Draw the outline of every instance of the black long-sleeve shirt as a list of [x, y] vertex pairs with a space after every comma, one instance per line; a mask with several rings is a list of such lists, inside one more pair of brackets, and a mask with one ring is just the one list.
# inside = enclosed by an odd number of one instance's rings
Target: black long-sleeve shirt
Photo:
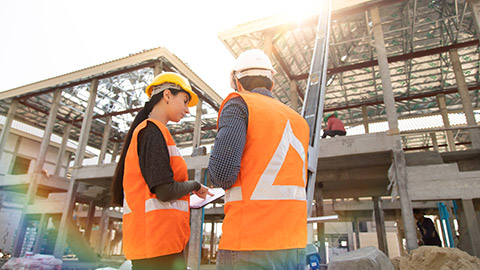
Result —
[[170, 157], [165, 139], [159, 128], [153, 122], [148, 122], [146, 127], [140, 131], [137, 138], [139, 163], [142, 174], [151, 192], [156, 194], [158, 199], [162, 201], [166, 201], [178, 199], [190, 193], [190, 192], [199, 190], [201, 187], [200, 183], [196, 181], [176, 182], [173, 178], [173, 172], [170, 163]]

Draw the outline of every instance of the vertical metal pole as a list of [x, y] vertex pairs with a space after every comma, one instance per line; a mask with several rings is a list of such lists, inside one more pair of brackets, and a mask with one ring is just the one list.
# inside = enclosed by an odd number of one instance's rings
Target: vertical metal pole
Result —
[[104, 163], [106, 162], [104, 162], [107, 150], [109, 138], [112, 122], [112, 117], [110, 116], [108, 117], [107, 117], [102, 140], [98, 162], [99, 165]]
[[201, 140], [201, 126], [202, 108], [202, 104], [203, 100], [201, 99], [200, 98], [196, 106], [196, 115], [194, 124], [193, 141], [193, 149], [194, 149], [200, 146]]
[[[477, 125], [474, 114], [471, 100], [469, 92], [467, 83], [466, 83], [458, 53], [456, 49], [454, 49], [449, 51], [449, 54], [456, 80], [458, 91], [460, 95], [463, 107], [464, 113], [466, 117], [468, 127], [469, 126], [475, 126]], [[472, 144], [472, 148], [476, 149], [480, 149], [480, 131], [477, 129], [469, 129], [469, 133]]]
[[[445, 128], [449, 128], [450, 126], [448, 115], [448, 111], [447, 109], [445, 95], [443, 94], [438, 94], [436, 97], [437, 101]], [[452, 131], [445, 131], [446, 133], [447, 143], [449, 151], [456, 151], [456, 148], [454, 139]]]
[[215, 223], [216, 222], [212, 221], [211, 226], [212, 226], [210, 238], [210, 251], [209, 262], [211, 262], [213, 257], [216, 242], [215, 235]]
[[14, 99], [11, 104], [7, 114], [6, 120], [2, 130], [0, 134], [0, 162], [2, 157], [4, 151], [6, 142], [8, 138], [13, 120], [14, 120], [15, 114], [18, 107], [18, 100]]
[[67, 235], [67, 223], [70, 218], [71, 220], [71, 213], [73, 209], [75, 199], [76, 185], [75, 181], [76, 175], [75, 176], [77, 170], [82, 164], [89, 136], [93, 114], [93, 110], [95, 105], [95, 100], [97, 95], [98, 83], [99, 83], [98, 79], [93, 79], [90, 84], [90, 94], [87, 107], [84, 116], [82, 124], [82, 128], [80, 133], [78, 147], [75, 154], [74, 171], [71, 179], [70, 180], [69, 187], [67, 193], [67, 201], [64, 207], [60, 223], [59, 225], [57, 238], [55, 247], [54, 256], [61, 259], [63, 256]]
[[416, 229], [411, 204], [408, 193], [407, 184], [407, 179], [406, 164], [398, 128], [398, 119], [395, 104], [394, 96], [391, 84], [390, 72], [388, 64], [381, 21], [378, 7], [374, 7], [370, 9], [375, 43], [382, 82], [383, 92], [383, 98], [387, 115], [389, 128], [387, 132], [388, 135], [394, 135], [394, 144], [392, 148], [393, 156], [393, 161], [395, 165], [395, 169], [397, 182], [397, 188], [399, 193], [403, 220], [404, 224], [408, 251], [418, 247], [416, 236]]
[[[307, 194], [307, 213], [308, 217], [312, 217], [312, 208], [315, 189], [317, 170], [318, 157], [324, 102], [326, 88], [328, 59], [328, 42], [330, 34], [331, 0], [326, 0], [322, 8], [319, 18], [317, 29], [315, 47], [312, 58], [312, 62], [307, 83], [307, 88], [302, 110], [302, 115], [307, 122], [310, 128], [310, 137], [308, 153], [308, 171]], [[320, 188], [317, 192], [322, 192]], [[308, 234], [312, 235], [313, 231]]]
[[64, 133], [62, 138], [62, 142], [58, 152], [57, 159], [55, 167], [54, 175], [59, 176], [66, 150], [68, 141], [70, 134], [72, 126], [72, 125], [73, 124], [69, 123], [64, 127]]

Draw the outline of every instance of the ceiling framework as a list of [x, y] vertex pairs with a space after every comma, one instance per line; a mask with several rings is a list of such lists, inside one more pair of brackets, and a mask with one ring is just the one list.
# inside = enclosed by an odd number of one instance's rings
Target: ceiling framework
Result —
[[[62, 137], [67, 124], [72, 124], [70, 139], [78, 142], [85, 110], [87, 106], [90, 93], [91, 80], [98, 79], [98, 85], [88, 145], [95, 148], [100, 149], [107, 120], [111, 117], [112, 121], [107, 151], [112, 153], [115, 143], [121, 143], [138, 111], [142, 109], [148, 98], [144, 92], [146, 87], [154, 77], [154, 71], [156, 67], [163, 71], [174, 71], [182, 74], [190, 80], [193, 89], [203, 101], [202, 108], [202, 140], [209, 141], [216, 136], [216, 131], [211, 127], [216, 125], [216, 113], [223, 99], [207, 85], [180, 60], [164, 48], [156, 48], [103, 64], [6, 91], [0, 94], [0, 114], [6, 115], [13, 99], [19, 100], [19, 105], [15, 115], [15, 119], [41, 129], [45, 129], [50, 108], [56, 91], [61, 91], [61, 100], [53, 132]], [[167, 126], [178, 143], [186, 145], [191, 144], [196, 110], [192, 108], [189, 120], [184, 119], [178, 123], [172, 123]]]
[[[341, 119], [348, 125], [363, 125], [362, 105], [366, 105], [368, 121], [385, 121], [386, 117], [381, 82], [377, 60], [369, 8], [379, 5], [384, 38], [398, 114], [401, 119], [426, 115], [439, 114], [439, 108], [436, 101], [436, 94], [445, 93], [448, 110], [458, 110], [462, 108], [460, 97], [457, 91], [455, 78], [448, 54], [449, 49], [458, 49], [466, 81], [469, 87], [473, 105], [478, 109], [479, 95], [479, 48], [472, 17], [465, 0], [403, 0], [371, 1], [351, 0], [358, 4], [346, 8], [333, 1], [333, 10], [330, 34], [328, 77], [324, 112], [337, 111]], [[296, 23], [289, 19], [273, 17], [243, 25], [219, 34], [220, 39], [235, 56], [248, 49], [260, 48], [269, 53], [268, 36], [272, 37], [271, 58], [276, 70], [274, 94], [284, 104], [291, 105], [290, 83], [293, 79], [297, 86], [299, 104], [302, 104], [315, 43], [318, 15], [309, 17], [301, 23]], [[421, 147], [432, 144], [427, 137], [418, 135], [409, 135], [404, 141], [407, 148]], [[464, 131], [460, 131], [456, 139], [461, 143], [468, 139]], [[438, 141], [440, 145], [445, 143], [445, 139], [439, 135]]]

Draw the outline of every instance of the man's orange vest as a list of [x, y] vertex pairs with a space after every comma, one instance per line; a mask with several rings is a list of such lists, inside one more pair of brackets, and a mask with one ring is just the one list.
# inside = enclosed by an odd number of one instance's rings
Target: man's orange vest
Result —
[[280, 102], [270, 97], [255, 93], [242, 94], [232, 93], [224, 101], [220, 109], [219, 116], [227, 100], [239, 96], [247, 103], [249, 116], [246, 141], [237, 182], [225, 192], [225, 217], [222, 228], [222, 234], [218, 249], [243, 251], [252, 250], [273, 250], [299, 248], [305, 248], [307, 241], [307, 210], [306, 199], [307, 153], [309, 137], [309, 128], [307, 123], [299, 114]]
[[182, 252], [187, 244], [190, 235], [189, 216], [189, 196], [187, 195], [177, 200], [165, 202], [158, 200], [155, 194], [151, 193], [140, 170], [137, 143], [137, 138], [139, 131], [146, 127], [148, 121], [157, 125], [165, 138], [170, 156], [170, 164], [174, 174], [173, 179], [178, 182], [188, 181], [187, 165], [176, 146], [172, 137], [166, 126], [157, 120], [147, 119], [138, 125], [134, 132], [126, 155], [123, 185], [125, 195], [123, 221], [123, 246], [125, 257], [130, 260], [150, 258], [160, 256]]

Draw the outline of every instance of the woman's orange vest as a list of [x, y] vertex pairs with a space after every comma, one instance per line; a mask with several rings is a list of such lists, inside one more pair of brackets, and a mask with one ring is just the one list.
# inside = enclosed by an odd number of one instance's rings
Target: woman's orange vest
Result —
[[309, 137], [309, 127], [305, 120], [297, 113], [279, 101], [261, 94], [253, 93], [244, 94], [232, 93], [224, 101], [220, 109], [219, 114], [227, 101], [234, 97], [240, 96], [247, 104], [249, 117], [245, 147], [237, 180], [233, 186], [226, 191], [225, 198], [225, 217], [222, 228], [222, 234], [218, 249], [243, 251], [250, 250], [273, 250], [299, 248], [304, 248], [307, 243], [307, 210], [306, 199], [307, 153]]
[[175, 181], [183, 182], [188, 180], [187, 165], [176, 146], [172, 137], [166, 126], [157, 120], [147, 119], [138, 125], [134, 132], [126, 155], [123, 185], [125, 195], [123, 221], [123, 246], [125, 257], [130, 260], [150, 258], [160, 256], [182, 252], [187, 244], [190, 235], [189, 216], [189, 196], [187, 195], [177, 200], [165, 202], [158, 200], [155, 194], [151, 193], [140, 170], [137, 143], [137, 138], [139, 131], [146, 127], [148, 121], [157, 125], [165, 138], [170, 156], [170, 164], [173, 171]]

